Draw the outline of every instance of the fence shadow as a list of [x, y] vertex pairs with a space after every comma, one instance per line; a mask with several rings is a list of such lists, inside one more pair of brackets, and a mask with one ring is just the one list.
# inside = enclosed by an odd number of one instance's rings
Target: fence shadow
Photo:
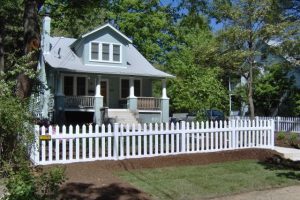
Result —
[[[259, 162], [259, 164], [263, 165], [267, 170], [278, 171], [277, 176], [296, 180], [300, 181], [300, 172], [299, 174], [300, 168], [300, 162], [294, 162], [290, 160], [282, 158], [282, 157], [278, 155], [274, 155], [274, 156], [269, 158], [266, 160], [262, 162]], [[285, 171], [288, 170], [292, 170], [288, 172]]]
[[68, 183], [62, 187], [60, 191], [59, 199], [63, 199], [84, 200], [94, 199], [97, 200], [107, 200], [130, 199], [145, 200], [149, 200], [149, 198], [145, 196], [142, 192], [134, 188], [128, 186], [124, 186], [120, 184], [116, 184], [116, 183], [101, 187], [98, 187], [92, 184], [82, 183]]

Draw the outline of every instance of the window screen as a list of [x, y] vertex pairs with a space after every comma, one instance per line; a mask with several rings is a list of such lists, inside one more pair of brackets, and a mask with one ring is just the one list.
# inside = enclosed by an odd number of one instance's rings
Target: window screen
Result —
[[109, 44], [102, 44], [102, 60], [108, 61], [109, 59]]
[[97, 43], [91, 43], [91, 59], [94, 60], [99, 60], [99, 44]]
[[120, 45], [113, 45], [113, 61], [115, 61], [119, 62], [120, 60]]

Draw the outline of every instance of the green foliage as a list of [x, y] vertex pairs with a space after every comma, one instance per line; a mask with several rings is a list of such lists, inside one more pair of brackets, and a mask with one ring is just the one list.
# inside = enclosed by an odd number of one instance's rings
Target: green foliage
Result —
[[[244, 77], [246, 81], [245, 87], [247, 94], [248, 102], [250, 106], [251, 116], [254, 116], [253, 93], [253, 88], [255, 88], [255, 83], [253, 82], [260, 69], [265, 68], [268, 57], [271, 53], [285, 60], [286, 58], [285, 44], [291, 41], [296, 41], [299, 34], [299, 29], [296, 28], [299, 22], [287, 20], [284, 14], [285, 9], [279, 6], [278, 1], [268, 0], [243, 0], [233, 1], [214, 0], [210, 12], [219, 22], [223, 22], [225, 27], [218, 32], [218, 39], [222, 45], [221, 48], [222, 53], [220, 59], [223, 66], [229, 73]], [[270, 45], [270, 41], [278, 41], [280, 45]], [[273, 61], [267, 65], [271, 65], [275, 63]]]
[[287, 101], [293, 101], [294, 94], [296, 91], [295, 85], [295, 81], [294, 77], [290, 77], [289, 73], [291, 69], [287, 66], [285, 66], [283, 62], [279, 64], [276, 64], [268, 67], [262, 76], [258, 77], [255, 81], [254, 96], [255, 101], [254, 101], [257, 111], [258, 115], [268, 116], [272, 115], [289, 116], [293, 116], [294, 112], [286, 108], [279, 110], [283, 103], [287, 104]]
[[297, 145], [298, 138], [298, 134], [297, 133], [294, 133], [290, 134], [290, 135], [288, 140], [290, 145], [294, 146]]
[[65, 180], [64, 174], [64, 170], [61, 168], [53, 168], [48, 171], [42, 172], [36, 171], [28, 166], [27, 162], [20, 164], [19, 163], [17, 171], [16, 169], [10, 171], [9, 174], [6, 186], [8, 191], [8, 196], [7, 194], [6, 199], [12, 200], [27, 199], [36, 200], [53, 199], [57, 199], [60, 184]]
[[277, 135], [277, 140], [284, 140], [285, 138], [285, 133], [283, 132], [279, 132]]
[[[167, 69], [177, 77], [170, 80], [168, 86], [168, 95], [170, 96], [171, 104], [171, 109], [179, 111], [202, 111], [207, 109], [214, 108], [222, 110], [226, 110], [227, 101], [228, 101], [226, 89], [222, 84], [221, 75], [222, 71], [219, 67], [215, 67], [216, 59], [216, 42], [208, 30], [199, 30], [199, 29], [189, 34], [181, 35], [183, 44], [177, 46], [178, 50], [170, 52], [167, 64]], [[184, 32], [186, 27], [182, 27]], [[180, 25], [177, 29], [181, 29]]]

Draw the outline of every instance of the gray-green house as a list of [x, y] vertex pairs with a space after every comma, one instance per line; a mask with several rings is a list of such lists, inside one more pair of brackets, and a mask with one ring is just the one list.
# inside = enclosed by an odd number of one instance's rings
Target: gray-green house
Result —
[[[45, 83], [47, 89], [39, 96], [39, 103], [41, 104], [38, 115], [43, 118], [49, 118], [56, 123], [63, 123], [72, 121], [71, 118], [76, 117], [83, 120], [88, 116], [87, 113], [92, 117], [95, 123], [101, 123], [102, 118], [100, 114], [100, 109], [104, 107], [108, 107], [109, 115], [118, 121], [123, 122], [133, 122], [126, 120], [134, 118], [133, 121], [146, 122], [167, 122], [169, 117], [169, 99], [166, 93], [166, 79], [174, 76], [161, 71], [152, 66], [133, 45], [131, 39], [124, 35], [110, 24], [106, 24], [94, 30], [83, 35], [77, 39], [73, 38], [55, 37], [50, 37], [50, 17], [46, 16], [43, 21], [42, 44], [42, 51], [39, 65], [41, 74], [41, 80]], [[160, 99], [152, 97], [152, 82], [155, 80], [162, 80], [162, 90]]]

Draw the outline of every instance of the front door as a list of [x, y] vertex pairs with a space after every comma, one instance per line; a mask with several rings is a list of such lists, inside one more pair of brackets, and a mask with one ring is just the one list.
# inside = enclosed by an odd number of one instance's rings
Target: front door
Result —
[[108, 81], [106, 80], [101, 80], [101, 96], [103, 96], [103, 106], [109, 107], [107, 106], [109, 106], [108, 103]]

